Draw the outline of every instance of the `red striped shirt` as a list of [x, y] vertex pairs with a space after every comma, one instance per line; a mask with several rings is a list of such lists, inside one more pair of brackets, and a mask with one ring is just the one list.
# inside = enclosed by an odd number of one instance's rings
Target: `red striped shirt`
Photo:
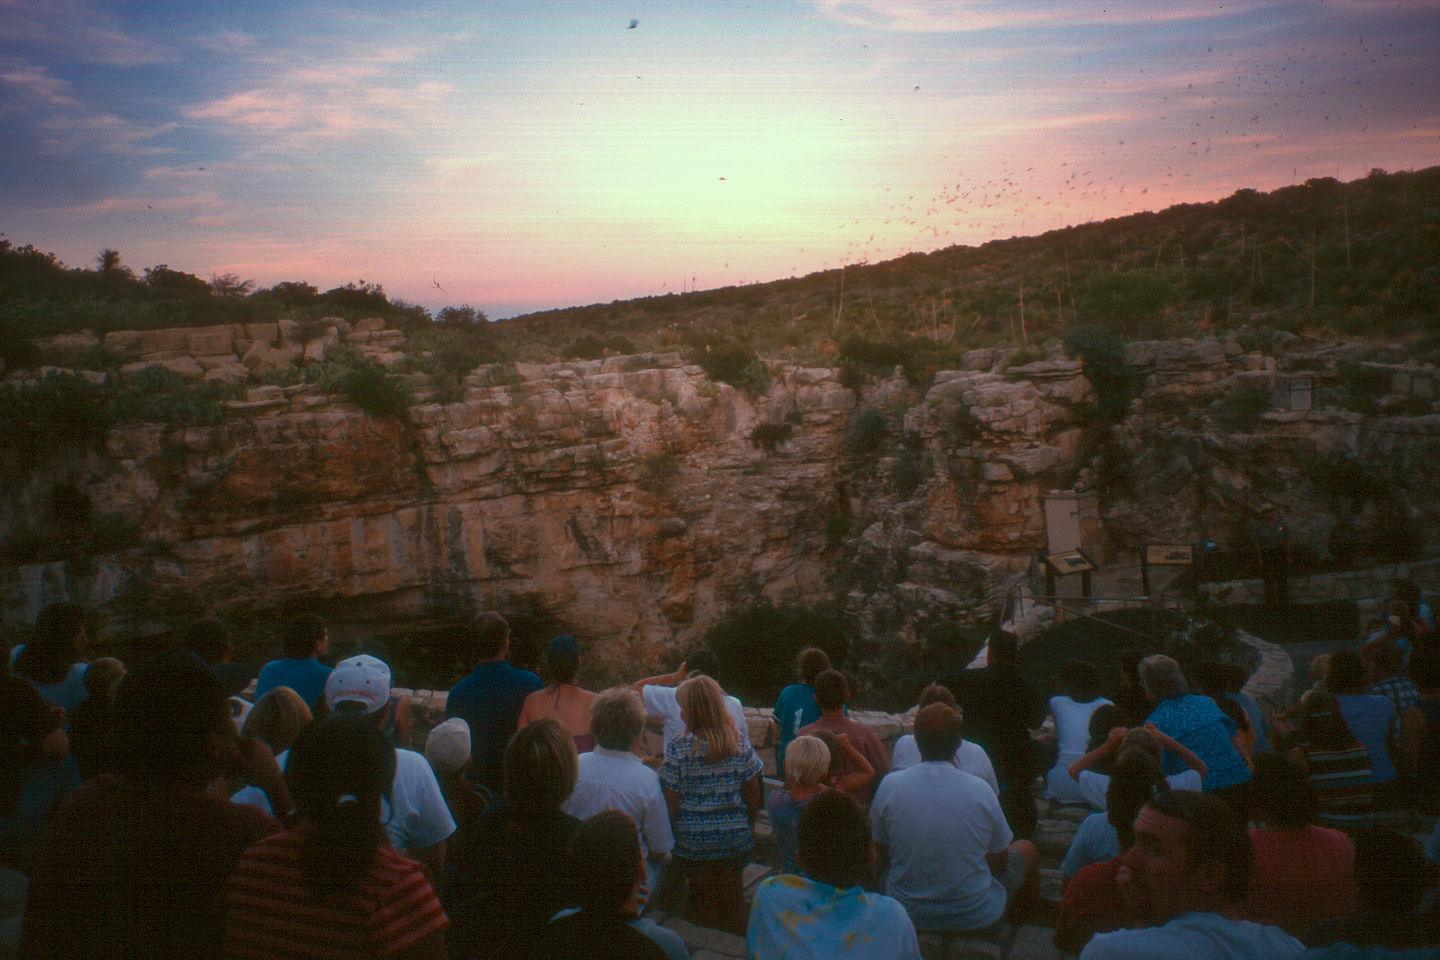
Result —
[[381, 847], [367, 874], [349, 891], [318, 896], [303, 876], [299, 858], [306, 831], [292, 830], [269, 836], [244, 851], [227, 886], [225, 956], [234, 960], [265, 960], [282, 956], [299, 960], [355, 960], [392, 955], [449, 923], [422, 868], [387, 845]]

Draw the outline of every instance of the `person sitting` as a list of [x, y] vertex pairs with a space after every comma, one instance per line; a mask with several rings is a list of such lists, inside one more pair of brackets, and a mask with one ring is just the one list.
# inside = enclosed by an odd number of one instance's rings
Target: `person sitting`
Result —
[[[1145, 749], [1133, 747], [1121, 753], [1106, 781], [1107, 805], [1105, 810], [1089, 815], [1079, 826], [1061, 863], [1061, 873], [1067, 880], [1074, 877], [1082, 868], [1118, 857], [1128, 844], [1123, 845], [1116, 816], [1123, 818], [1124, 810], [1112, 816], [1108, 806], [1109, 794], [1117, 791], [1126, 796], [1144, 795], [1147, 788], [1151, 793], [1165, 786], [1158, 758]], [[1137, 808], [1127, 811], [1132, 821]]]
[[980, 779], [957, 769], [952, 760], [960, 739], [961, 723], [956, 709], [935, 702], [917, 713], [914, 730], [923, 761], [917, 766], [890, 774], [881, 783], [870, 811], [873, 836], [889, 866], [884, 891], [903, 905], [919, 930], [967, 931], [984, 929], [1000, 920], [1009, 902], [1020, 899], [1023, 887], [1031, 889], [1039, 854], [1032, 842], [1014, 839], [995, 793]]
[[[122, 773], [102, 775], [77, 788], [49, 825], [30, 884], [21, 935], [21, 957], [107, 958], [219, 958], [223, 939], [223, 892], [231, 870], [246, 847], [281, 828], [268, 814], [212, 796], [207, 786], [240, 745], [227, 712], [223, 687], [202, 661], [185, 651], [171, 649], [134, 666], [117, 690], [115, 710]], [[243, 751], [252, 781], [265, 783], [277, 798], [289, 799], [278, 767], [263, 745]]]
[[1296, 702], [1274, 717], [1271, 724], [1275, 735], [1275, 745], [1277, 752], [1286, 752], [1299, 742], [1296, 721], [1303, 716], [1308, 700], [1314, 693], [1326, 690], [1326, 676], [1329, 670], [1330, 654], [1320, 654], [1310, 660], [1309, 668], [1312, 684], [1304, 691]]
[[1364, 693], [1371, 695], [1384, 696], [1392, 702], [1398, 715], [1402, 713], [1421, 697], [1413, 679], [1405, 675], [1405, 658], [1399, 647], [1389, 642], [1366, 644], [1361, 653], [1367, 683]]
[[575, 682], [578, 671], [579, 646], [573, 637], [564, 634], [553, 637], [545, 651], [544, 678], [548, 685], [544, 688], [528, 695], [524, 701], [518, 720], [520, 727], [544, 717], [553, 717], [570, 731], [578, 754], [594, 749], [595, 739], [590, 728], [590, 708], [597, 694], [577, 686]]
[[1254, 735], [1253, 750], [1254, 754], [1274, 753], [1274, 747], [1270, 739], [1269, 725], [1264, 712], [1256, 699], [1244, 690], [1250, 675], [1242, 664], [1227, 661], [1221, 663], [1219, 670], [1219, 679], [1222, 685], [1224, 697], [1239, 704], [1245, 712], [1249, 721]]
[[118, 772], [118, 747], [114, 734], [114, 704], [116, 692], [126, 673], [125, 665], [117, 658], [103, 657], [90, 662], [83, 681], [89, 694], [69, 716], [70, 750], [77, 766], [80, 781], [88, 780], [103, 773]]
[[245, 718], [241, 728], [242, 735], [263, 740], [277, 756], [289, 750], [301, 732], [313, 722], [313, 714], [309, 707], [298, 693], [288, 686], [281, 686], [273, 689], [257, 699]]
[[783, 788], [770, 791], [766, 801], [772, 831], [780, 856], [780, 871], [790, 873], [799, 873], [800, 867], [797, 859], [798, 843], [798, 824], [800, 815], [813, 798], [826, 791], [825, 781], [830, 768], [830, 753], [825, 744], [817, 737], [801, 736], [791, 741], [792, 750], [788, 751], [784, 770], [785, 782]]
[[[704, 647], [693, 650], [674, 672], [641, 679], [631, 684], [632, 689], [640, 692], [648, 715], [663, 718], [662, 752], [684, 731], [685, 726], [678, 697], [678, 689], [687, 679], [699, 676], [708, 676], [713, 679], [720, 665], [718, 657], [710, 650]], [[739, 737], [748, 743], [750, 739], [743, 706], [738, 698], [725, 694], [723, 700]]]
[[281, 634], [281, 658], [266, 663], [259, 672], [254, 695], [256, 701], [276, 687], [286, 686], [295, 691], [306, 705], [313, 708], [321, 699], [331, 668], [318, 660], [328, 652], [328, 633], [324, 622], [318, 615], [305, 613], [295, 616], [284, 623]]
[[447, 919], [422, 866], [393, 849], [381, 821], [381, 805], [396, 774], [395, 749], [379, 727], [359, 717], [332, 716], [304, 730], [291, 751], [285, 774], [301, 821], [295, 828], [263, 839], [243, 852], [230, 878], [225, 897], [225, 955], [228, 960], [269, 960], [276, 957], [403, 957], [412, 960], [444, 960]]
[[754, 844], [753, 827], [761, 802], [761, 772], [764, 765], [748, 741], [739, 739], [724, 704], [722, 690], [712, 678], [703, 675], [685, 680], [678, 692], [686, 730], [667, 747], [659, 775], [674, 829], [674, 866], [688, 881], [688, 920], [740, 934], [746, 921], [741, 873]]
[[798, 856], [805, 875], [785, 874], [764, 880], [756, 890], [746, 937], [747, 956], [755, 958], [784, 957], [796, 960], [919, 960], [921, 955], [914, 925], [902, 905], [891, 897], [866, 891], [863, 886], [874, 870], [876, 852], [865, 815], [852, 797], [835, 790], [817, 795], [801, 814], [798, 826]]
[[[957, 768], [981, 778], [991, 785], [998, 795], [999, 785], [990, 759], [981, 746], [973, 741], [963, 739], [953, 759]], [[904, 734], [896, 742], [892, 751], [890, 767], [891, 772], [913, 766], [921, 762], [918, 748], [913, 734]], [[964, 717], [953, 694], [949, 689], [937, 683], [930, 683], [921, 693], [917, 710], [935, 702], [945, 703], [956, 709], [963, 723]]]
[[[1157, 654], [1146, 657], [1140, 664], [1140, 678], [1154, 707], [1147, 723], [1190, 749], [1207, 767], [1202, 779], [1202, 789], [1206, 791], [1223, 790], [1226, 800], [1244, 817], [1246, 813], [1244, 784], [1250, 779], [1250, 769], [1234, 744], [1235, 722], [1209, 697], [1191, 693], [1178, 663], [1168, 656]], [[1166, 774], [1179, 773], [1184, 763], [1176, 757], [1166, 756], [1164, 767]]]
[[1258, 740], [1258, 734], [1248, 714], [1238, 701], [1228, 695], [1229, 671], [1226, 664], [1217, 660], [1204, 660], [1193, 667], [1193, 688], [1196, 693], [1211, 698], [1232, 723], [1234, 727], [1232, 743], [1248, 767], [1253, 769], [1253, 759]]
[[83, 681], [88, 665], [84, 659], [87, 636], [85, 621], [85, 608], [76, 603], [62, 601], [48, 605], [38, 615], [29, 641], [14, 648], [11, 653], [11, 670], [14, 675], [29, 680], [47, 701], [68, 712], [78, 706], [89, 694]]
[[509, 740], [517, 730], [519, 716], [527, 696], [543, 687], [540, 678], [532, 672], [514, 667], [507, 660], [510, 647], [510, 630], [507, 621], [497, 613], [485, 612], [459, 628], [460, 651], [473, 668], [470, 673], [456, 682], [447, 695], [446, 718], [463, 718], [469, 727], [472, 746], [472, 761], [469, 778], [492, 792], [500, 790], [503, 770], [503, 759]]
[[813, 686], [815, 678], [823, 671], [832, 668], [829, 656], [820, 648], [810, 647], [801, 651], [796, 660], [796, 668], [801, 681], [784, 687], [777, 698], [772, 715], [779, 732], [775, 750], [777, 768], [783, 771], [785, 754], [789, 744], [798, 734], [799, 729], [819, 719], [820, 709], [815, 699]]
[[233, 661], [234, 648], [227, 629], [220, 620], [213, 618], [203, 618], [192, 623], [182, 634], [181, 646], [198, 656], [221, 681], [227, 696], [239, 696], [256, 676], [256, 671], [250, 665]]
[[577, 886], [579, 907], [559, 911], [546, 925], [513, 939], [507, 955], [518, 960], [567, 960], [581, 956], [590, 960], [689, 960], [689, 951], [680, 935], [640, 916], [646, 872], [634, 822], [621, 810], [603, 810], [583, 820], [575, 830], [568, 851]]
[[1356, 739], [1341, 713], [1335, 697], [1328, 690], [1313, 693], [1307, 703], [1299, 731], [1301, 742], [1287, 754], [1288, 759], [1307, 776], [1315, 792], [1317, 803], [1316, 822], [1354, 834], [1371, 826], [1373, 821], [1370, 757], [1364, 745]]
[[1094, 934], [1081, 952], [1080, 960], [1174, 960], [1264, 958], [1268, 960], [1289, 960], [1302, 954], [1304, 946], [1279, 928], [1237, 918], [1238, 904], [1243, 900], [1253, 873], [1253, 850], [1242, 820], [1228, 804], [1211, 792], [1164, 791], [1142, 806], [1134, 825], [1135, 841], [1123, 856], [1119, 876], [1120, 893], [1140, 928]]
[[825, 729], [819, 729], [808, 735], [820, 740], [827, 750], [831, 762], [822, 782], [826, 788], [840, 790], [854, 796], [862, 795], [874, 780], [875, 771], [867, 759], [851, 743], [847, 734], [837, 734]]
[[1104, 741], [1071, 765], [1070, 772], [1080, 785], [1082, 799], [1101, 810], [1105, 809], [1110, 776], [1095, 769], [1107, 764], [1108, 757], [1117, 757], [1133, 748], [1151, 755], [1157, 765], [1162, 763], [1164, 750], [1168, 750], [1179, 756], [1186, 768], [1178, 773], [1164, 776], [1165, 785], [1172, 789], [1199, 790], [1206, 768], [1205, 764], [1189, 749], [1151, 724], [1126, 730], [1122, 727], [1112, 728]]
[[1440, 643], [1432, 642], [1419, 643], [1411, 660], [1409, 671], [1420, 697], [1401, 714], [1401, 766], [1411, 785], [1412, 796], [1420, 810], [1431, 816], [1440, 814]]
[[1117, 854], [1111, 859], [1082, 866], [1066, 880], [1052, 939], [1057, 948], [1070, 952], [1079, 952], [1094, 934], [1132, 926], [1132, 915], [1121, 894], [1118, 881], [1124, 853], [1135, 843], [1134, 822], [1141, 808], [1154, 797], [1159, 785], [1159, 759], [1142, 750], [1130, 750], [1124, 755], [1108, 785], [1104, 818], [1115, 833]]
[[595, 750], [579, 755], [576, 785], [561, 809], [575, 817], [585, 819], [607, 809], [620, 810], [627, 814], [637, 827], [647, 870], [647, 888], [652, 895], [659, 894], [662, 865], [675, 844], [669, 813], [657, 773], [638, 756], [646, 718], [640, 695], [627, 687], [614, 687], [598, 693], [591, 705], [590, 728], [596, 740]]
[[[490, 800], [489, 795], [468, 781], [465, 772], [471, 762], [471, 746], [468, 725], [459, 717], [446, 720], [431, 730], [427, 737], [424, 755], [434, 774], [456, 828], [446, 842], [446, 860], [442, 870], [447, 880], [453, 880], [450, 874], [465, 871], [475, 824]], [[447, 881], [437, 878], [437, 885]]]
[[1440, 873], [1435, 863], [1425, 857], [1415, 839], [1390, 829], [1371, 829], [1360, 834], [1355, 841], [1355, 874], [1360, 912], [1319, 923], [1305, 932], [1301, 938], [1307, 947], [1318, 947], [1341, 943], [1364, 949], [1380, 947], [1390, 950], [1424, 949], [1440, 946], [1440, 903], [1433, 904], [1429, 913], [1417, 913], [1427, 892], [1433, 888]]
[[1370, 758], [1372, 775], [1372, 793], [1377, 807], [1389, 806], [1398, 798], [1395, 783], [1397, 772], [1392, 757], [1391, 748], [1398, 734], [1398, 716], [1394, 705], [1388, 697], [1364, 694], [1364, 668], [1360, 655], [1353, 650], [1341, 650], [1332, 655], [1326, 686], [1334, 696], [1342, 716], [1357, 740], [1364, 744]]
[[70, 751], [67, 733], [62, 727], [63, 710], [47, 702], [30, 682], [9, 674], [8, 657], [0, 657], [0, 866], [27, 873], [34, 845], [56, 798], [34, 781], [30, 774], [37, 767], [47, 772], [41, 776], [48, 783], [48, 769], [65, 760]]
[[1272, 754], [1258, 758], [1252, 782], [1251, 811], [1258, 825], [1249, 831], [1255, 852], [1255, 876], [1241, 913], [1249, 919], [1278, 926], [1297, 937], [1317, 922], [1352, 914], [1357, 906], [1354, 873], [1355, 848], [1348, 836], [1341, 831], [1313, 823], [1316, 807], [1314, 792], [1305, 773], [1286, 759]]
[[507, 744], [503, 764], [503, 796], [484, 810], [475, 827], [466, 872], [457, 879], [450, 908], [452, 953], [459, 956], [486, 958], [504, 956], [508, 937], [527, 938], [559, 910], [576, 904], [577, 890], [567, 851], [579, 821], [560, 808], [573, 789], [578, 771], [573, 739], [559, 722], [548, 717], [521, 728]]
[[1086, 661], [1068, 660], [1060, 667], [1060, 682], [1065, 693], [1049, 699], [1049, 710], [1055, 724], [1058, 754], [1055, 763], [1046, 773], [1046, 796], [1055, 803], [1082, 803], [1079, 785], [1067, 769], [1086, 752], [1089, 719], [1098, 708], [1114, 704], [1099, 694], [1100, 679], [1096, 666]]
[[[847, 790], [865, 807], [874, 795], [876, 783], [889, 772], [889, 755], [879, 738], [870, 727], [848, 717], [845, 710], [849, 695], [848, 681], [840, 671], [830, 669], [818, 675], [815, 682], [815, 696], [821, 710], [820, 719], [800, 729], [800, 735], [812, 735], [822, 730], [838, 735], [844, 734], [850, 745], [863, 756], [874, 772], [872, 777], [862, 788]], [[847, 760], [841, 759], [847, 773], [852, 768]], [[848, 751], [841, 754], [842, 758], [848, 756]], [[832, 751], [832, 762], [837, 758]]]

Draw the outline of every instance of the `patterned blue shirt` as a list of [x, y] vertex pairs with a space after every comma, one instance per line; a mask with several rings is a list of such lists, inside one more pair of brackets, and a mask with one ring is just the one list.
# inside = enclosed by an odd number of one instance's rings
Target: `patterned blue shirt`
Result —
[[748, 741], [741, 741], [738, 750], [728, 758], [714, 763], [704, 760], [705, 742], [687, 731], [674, 739], [666, 748], [659, 776], [662, 787], [679, 795], [673, 826], [675, 855], [693, 860], [717, 860], [746, 854], [753, 846], [753, 836], [741, 787], [762, 771], [764, 765]]
[[921, 956], [913, 923], [900, 903], [889, 896], [865, 891], [859, 886], [843, 889], [794, 874], [785, 874], [765, 880], [756, 891], [747, 932], [747, 957], [753, 960], [920, 960]]

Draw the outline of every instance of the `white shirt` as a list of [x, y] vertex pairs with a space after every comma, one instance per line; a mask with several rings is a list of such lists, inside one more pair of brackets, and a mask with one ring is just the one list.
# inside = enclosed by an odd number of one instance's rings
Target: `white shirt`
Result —
[[574, 790], [561, 807], [565, 812], [582, 820], [604, 810], [615, 809], [626, 813], [638, 825], [642, 849], [646, 855], [668, 853], [674, 844], [668, 810], [656, 771], [645, 765], [640, 758], [627, 751], [616, 751], [597, 746], [593, 751], [581, 754], [578, 759], [579, 774]]
[[993, 923], [1004, 913], [1007, 897], [1003, 884], [991, 871], [985, 855], [1005, 850], [1013, 836], [994, 792], [982, 779], [961, 771], [947, 761], [927, 761], [882, 779], [870, 811], [874, 841], [889, 848], [890, 864], [885, 893], [901, 902], [919, 929], [975, 929]]
[[[446, 839], [457, 829], [432, 770], [423, 756], [411, 750], [396, 748], [396, 770], [388, 802], [382, 799], [381, 815], [387, 834], [396, 850], [402, 851], [407, 847], [428, 847]], [[259, 787], [250, 786], [237, 791], [231, 798], [233, 802], [251, 805], [268, 813], [273, 813], [269, 799]], [[276, 756], [277, 763], [283, 771], [288, 763], [289, 750]]]
[[[662, 717], [664, 721], [663, 746], [668, 747], [670, 743], [684, 731], [684, 723], [677, 697], [677, 687], [648, 684], [642, 687], [642, 698], [648, 715]], [[748, 728], [742, 704], [736, 697], [725, 695], [725, 703], [743, 743], [749, 743]]]
[[[999, 789], [998, 783], [991, 761], [982, 747], [971, 741], [963, 741], [954, 755], [954, 762], [957, 768], [978, 777], [988, 783], [998, 796]], [[922, 761], [914, 736], [907, 733], [897, 740], [891, 756], [891, 773], [917, 765]]]
[[1306, 948], [1278, 927], [1227, 918], [1211, 912], [1191, 911], [1161, 926], [1096, 934], [1083, 949], [1080, 960], [1245, 960], [1286, 960], [1299, 956]]

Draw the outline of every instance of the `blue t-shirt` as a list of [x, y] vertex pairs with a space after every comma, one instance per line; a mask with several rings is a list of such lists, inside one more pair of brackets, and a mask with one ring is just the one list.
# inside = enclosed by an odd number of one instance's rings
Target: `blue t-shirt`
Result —
[[800, 801], [794, 799], [787, 788], [783, 786], [771, 791], [765, 801], [773, 835], [781, 858], [780, 870], [786, 873], [801, 873], [797, 858], [798, 848], [798, 819], [806, 807], [818, 794], [813, 794]]
[[332, 669], [313, 658], [281, 658], [265, 664], [258, 676], [255, 694], [257, 700], [275, 688], [285, 686], [295, 691], [307, 705], [313, 706], [323, 695], [326, 682]]
[[1061, 864], [1061, 872], [1067, 878], [1072, 877], [1085, 866], [1110, 860], [1121, 853], [1116, 828], [1109, 822], [1105, 811], [1089, 815], [1079, 826]]
[[1304, 952], [1304, 945], [1278, 927], [1224, 917], [1211, 912], [1193, 911], [1182, 915], [1161, 926], [1096, 934], [1081, 952], [1080, 960], [1246, 960], [1289, 960]]
[[446, 717], [460, 717], [466, 721], [470, 729], [473, 761], [469, 776], [472, 781], [482, 783], [493, 790], [500, 789], [505, 747], [517, 728], [519, 716], [528, 695], [542, 688], [542, 682], [534, 672], [513, 667], [504, 659], [482, 662], [450, 689], [447, 700]]
[[779, 725], [779, 741], [775, 751], [777, 768], [783, 776], [784, 753], [787, 746], [797, 735], [797, 731], [820, 718], [821, 712], [815, 699], [813, 686], [801, 683], [786, 685], [777, 699], [773, 714]]
[[1392, 781], [1397, 775], [1389, 753], [1387, 738], [1397, 722], [1395, 706], [1388, 697], [1366, 694], [1348, 694], [1336, 696], [1342, 715], [1354, 735], [1365, 747], [1370, 756], [1372, 772], [1372, 782], [1378, 783]]
[[781, 957], [796, 960], [920, 960], [921, 955], [914, 926], [902, 905], [891, 897], [863, 890], [860, 886], [843, 889], [798, 875], [784, 874], [766, 880], [756, 889], [746, 939], [746, 956], [752, 960], [767, 960]]

